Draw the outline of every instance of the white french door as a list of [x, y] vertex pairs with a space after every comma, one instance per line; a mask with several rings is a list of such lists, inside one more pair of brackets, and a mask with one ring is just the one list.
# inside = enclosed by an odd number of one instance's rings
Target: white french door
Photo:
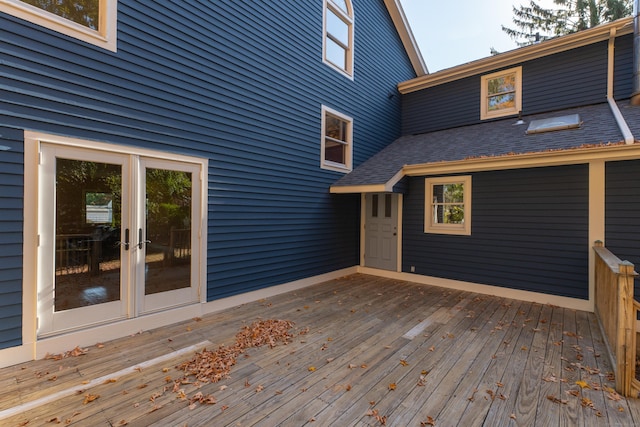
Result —
[[198, 301], [200, 288], [199, 261], [201, 210], [201, 165], [192, 163], [55, 144], [40, 143], [38, 231], [39, 237], [37, 278], [38, 284], [38, 335], [44, 336], [128, 318]]

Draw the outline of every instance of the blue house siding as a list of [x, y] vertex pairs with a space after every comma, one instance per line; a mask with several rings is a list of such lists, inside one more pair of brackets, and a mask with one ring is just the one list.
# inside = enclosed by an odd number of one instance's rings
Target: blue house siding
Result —
[[633, 35], [627, 35], [616, 38], [614, 57], [614, 99], [618, 100], [627, 99], [632, 95], [633, 91]]
[[[600, 42], [507, 67], [522, 66], [522, 114], [527, 115], [604, 102], [607, 94], [607, 42]], [[403, 110], [402, 135], [406, 135], [423, 133], [455, 127], [480, 123], [480, 91], [481, 77], [487, 72], [423, 90], [404, 94], [402, 98]], [[616, 72], [625, 77], [632, 68], [625, 54], [619, 54], [616, 58]], [[625, 93], [627, 98], [631, 93], [624, 84], [620, 83], [615, 88], [618, 94]], [[628, 44], [628, 37], [623, 37], [623, 43]], [[553, 78], [549, 78], [551, 69]]]
[[22, 259], [23, 247], [23, 190], [24, 186], [23, 171], [23, 135], [21, 131], [0, 126], [0, 146], [9, 147], [6, 151], [0, 151], [0, 206], [2, 210], [0, 217], [0, 349], [20, 345], [22, 341], [22, 283], [23, 263]]
[[404, 199], [403, 248], [403, 271], [408, 272], [415, 266], [415, 273], [424, 275], [584, 299], [588, 297], [588, 165], [538, 168], [472, 173], [472, 236], [424, 234], [424, 177], [411, 177], [409, 190]]
[[[605, 219], [605, 246], [618, 257], [623, 260], [627, 260], [636, 266], [637, 272], [640, 268], [640, 160], [631, 160], [627, 161], [607, 162], [605, 168], [605, 198], [606, 202]], [[635, 280], [635, 293], [636, 299], [640, 299], [640, 280]]]
[[323, 104], [354, 118], [353, 161], [355, 167], [399, 136], [400, 104], [396, 83], [416, 76], [383, 2], [355, 0], [355, 53], [354, 80], [349, 79], [322, 63], [322, 1], [304, 2], [275, 1], [271, 2], [196, 1], [187, 3], [124, 0], [118, 2], [118, 52], [108, 52], [10, 16], [0, 14], [1, 57], [7, 82], [0, 92], [3, 113], [0, 122], [14, 127], [208, 158], [208, 300], [215, 299], [357, 265], [359, 258], [359, 196], [330, 195], [328, 188], [341, 174], [320, 169], [321, 109]]

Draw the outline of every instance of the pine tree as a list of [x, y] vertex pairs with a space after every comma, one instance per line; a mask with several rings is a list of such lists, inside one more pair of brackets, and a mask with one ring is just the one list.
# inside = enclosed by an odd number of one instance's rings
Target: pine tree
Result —
[[544, 8], [534, 0], [530, 0], [529, 4], [513, 8], [513, 22], [516, 28], [510, 28], [503, 25], [502, 30], [510, 36], [521, 47], [539, 41], [575, 32], [589, 28], [627, 16], [632, 14], [632, 0], [553, 0], [555, 7], [549, 8]]

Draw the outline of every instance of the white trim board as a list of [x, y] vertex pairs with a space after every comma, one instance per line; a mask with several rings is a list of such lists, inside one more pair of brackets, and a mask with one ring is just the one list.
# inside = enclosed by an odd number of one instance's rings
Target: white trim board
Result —
[[584, 300], [529, 291], [520, 290], [497, 286], [453, 280], [408, 273], [387, 271], [365, 267], [358, 267], [358, 273], [368, 274], [382, 277], [408, 281], [409, 282], [458, 290], [513, 299], [557, 306], [572, 309], [593, 312], [592, 303], [588, 300]]

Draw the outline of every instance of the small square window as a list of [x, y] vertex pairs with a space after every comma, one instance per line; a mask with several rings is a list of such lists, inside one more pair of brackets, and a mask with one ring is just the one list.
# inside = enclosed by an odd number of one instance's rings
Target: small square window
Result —
[[117, 0], [67, 0], [47, 1], [25, 0], [3, 0], [0, 4], [0, 11], [95, 45], [116, 52], [117, 12]]
[[352, 128], [353, 120], [349, 117], [323, 106], [322, 109], [322, 132], [321, 155], [321, 168], [335, 170], [342, 172], [349, 172], [352, 168]]
[[514, 68], [487, 75], [481, 77], [481, 120], [513, 115], [517, 115], [521, 110], [522, 80], [522, 67]]
[[452, 177], [429, 178], [425, 179], [425, 233], [471, 235], [471, 176], [456, 176]]

